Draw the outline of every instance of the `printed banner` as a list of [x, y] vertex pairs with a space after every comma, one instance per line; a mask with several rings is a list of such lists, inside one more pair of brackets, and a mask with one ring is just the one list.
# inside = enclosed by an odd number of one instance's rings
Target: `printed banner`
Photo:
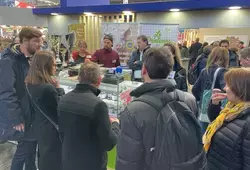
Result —
[[123, 66], [127, 66], [127, 63], [131, 55], [132, 51], [134, 51], [136, 47], [136, 44], [137, 38], [139, 34], [139, 25], [136, 23], [102, 23], [101, 36], [101, 47], [103, 47], [103, 37], [108, 34], [112, 35], [113, 37], [113, 50], [117, 51], [120, 57], [121, 65]]
[[151, 47], [156, 47], [163, 46], [166, 42], [170, 42], [175, 43], [178, 41], [179, 27], [179, 25], [175, 25], [157, 24], [140, 24], [140, 35], [146, 35], [148, 38], [151, 45]]
[[75, 41], [73, 46], [73, 50], [78, 50], [78, 46], [77, 48], [78, 42], [80, 40], [85, 40], [85, 24], [71, 24], [71, 26], [70, 24], [68, 28], [69, 32], [70, 33], [74, 33], [75, 35]]

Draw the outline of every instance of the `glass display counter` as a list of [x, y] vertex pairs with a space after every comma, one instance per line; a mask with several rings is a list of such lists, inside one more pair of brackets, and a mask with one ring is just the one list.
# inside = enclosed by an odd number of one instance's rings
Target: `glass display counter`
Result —
[[[119, 117], [119, 114], [132, 99], [129, 94], [133, 90], [141, 85], [143, 83], [138, 82], [134, 82], [126, 80], [125, 81], [123, 77], [127, 75], [114, 75], [111, 80], [104, 77], [102, 82], [99, 88], [101, 91], [100, 95], [98, 97], [106, 103], [108, 107], [110, 116]], [[63, 78], [59, 79], [61, 87], [65, 90], [65, 94], [73, 90], [78, 82], [76, 78], [75, 79], [69, 78]]]

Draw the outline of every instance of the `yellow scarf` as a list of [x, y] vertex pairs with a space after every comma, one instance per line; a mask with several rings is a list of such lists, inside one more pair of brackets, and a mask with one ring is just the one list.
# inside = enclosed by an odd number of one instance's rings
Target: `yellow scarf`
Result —
[[225, 107], [220, 113], [218, 117], [212, 122], [209, 125], [203, 137], [203, 142], [205, 151], [207, 152], [209, 149], [211, 142], [213, 136], [216, 132], [223, 124], [225, 120], [229, 121], [233, 120], [243, 111], [249, 107], [250, 107], [250, 103], [242, 102], [236, 105], [235, 105], [230, 102], [228, 102]]

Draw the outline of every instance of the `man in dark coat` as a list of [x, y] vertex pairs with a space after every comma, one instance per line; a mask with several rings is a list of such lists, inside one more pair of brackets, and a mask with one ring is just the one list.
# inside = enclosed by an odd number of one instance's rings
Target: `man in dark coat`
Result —
[[203, 46], [202, 45], [199, 41], [199, 38], [196, 38], [195, 43], [191, 45], [190, 49], [189, 50], [190, 55], [191, 57], [196, 59], [198, 57], [198, 53], [199, 49]]
[[239, 60], [238, 56], [236, 52], [230, 49], [229, 48], [230, 44], [228, 40], [221, 40], [220, 45], [220, 47], [226, 48], [229, 52], [229, 67], [238, 67], [239, 65]]
[[59, 126], [63, 139], [62, 156], [63, 166], [63, 170], [106, 170], [107, 160], [107, 151], [110, 151], [116, 145], [116, 137], [119, 131], [119, 124], [116, 122], [110, 123], [107, 105], [97, 97], [100, 92], [99, 87], [101, 80], [99, 66], [95, 63], [87, 61], [80, 67], [79, 78], [79, 84], [77, 84], [75, 89], [61, 98], [58, 106], [59, 116]]
[[[145, 99], [149, 102], [138, 101], [130, 103], [120, 115], [121, 132], [117, 144], [117, 155], [116, 170], [150, 170], [153, 157], [152, 149], [155, 143], [156, 129], [156, 122], [159, 113], [153, 106], [148, 104], [155, 98], [161, 99], [164, 104], [168, 98], [169, 94], [167, 91], [171, 91], [171, 89], [175, 89], [175, 84], [173, 80], [167, 78], [173, 67], [173, 56], [166, 48], [158, 49], [150, 48], [144, 55], [142, 71], [142, 76], [145, 83], [133, 91], [132, 91], [130, 95], [141, 100]], [[185, 96], [184, 102], [194, 114], [197, 108], [195, 99], [192, 95], [186, 92], [178, 91]], [[183, 153], [172, 153], [169, 155], [163, 155], [164, 157], [178, 157], [178, 155]], [[192, 137], [198, 140], [197, 134], [193, 134]], [[185, 163], [188, 164], [192, 164], [192, 161]], [[148, 96], [153, 97], [149, 99], [146, 97]], [[204, 162], [200, 162], [201, 166]], [[166, 169], [166, 167], [161, 167]], [[201, 149], [202, 151], [202, 144]]]
[[199, 38], [196, 38], [195, 43], [192, 44], [189, 50], [190, 58], [189, 64], [188, 68], [190, 68], [190, 65], [191, 67], [196, 60], [198, 56], [198, 52], [199, 50], [202, 46], [203, 45], [199, 42]]
[[[141, 75], [142, 63], [143, 55], [150, 47], [148, 43], [148, 40], [146, 36], [144, 35], [142, 35], [138, 37], [137, 40], [138, 49], [132, 52], [132, 54], [128, 63], [130, 69], [132, 69], [132, 80], [137, 81], [141, 81]], [[139, 74], [139, 78], [138, 76]]]
[[0, 62], [0, 102], [0, 124], [6, 127], [13, 127], [16, 131], [23, 132], [25, 131], [24, 138], [18, 141], [17, 149], [12, 162], [11, 170], [22, 170], [25, 163], [25, 170], [36, 170], [35, 162], [36, 150], [37, 145], [35, 139], [29, 135], [30, 131], [28, 130], [30, 125], [30, 119], [31, 111], [28, 98], [25, 92], [25, 80], [29, 67], [29, 61], [33, 54], [40, 49], [42, 41], [42, 34], [39, 30], [32, 28], [23, 28], [19, 34], [20, 44], [12, 44], [9, 48], [5, 49], [2, 55]]

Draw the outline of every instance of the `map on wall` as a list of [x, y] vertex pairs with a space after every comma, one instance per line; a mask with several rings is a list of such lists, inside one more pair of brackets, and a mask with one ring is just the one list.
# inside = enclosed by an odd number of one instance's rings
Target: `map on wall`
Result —
[[204, 42], [208, 42], [210, 44], [214, 42], [215, 41], [220, 41], [224, 39], [227, 39], [230, 43], [230, 47], [233, 48], [238, 47], [239, 42], [242, 41], [243, 41], [245, 45], [248, 45], [249, 41], [249, 39], [248, 35], [204, 35]]
[[121, 65], [126, 66], [129, 59], [132, 51], [136, 48], [136, 41], [139, 34], [139, 25], [136, 23], [102, 23], [101, 36], [101, 47], [103, 47], [103, 37], [108, 34], [112, 35], [113, 37], [113, 49], [118, 52], [118, 53], [120, 57]]
[[170, 42], [175, 43], [178, 41], [179, 27], [179, 25], [175, 25], [159, 24], [140, 24], [140, 35], [146, 35], [148, 38], [151, 45], [151, 47], [156, 47], [163, 46], [166, 42]]

